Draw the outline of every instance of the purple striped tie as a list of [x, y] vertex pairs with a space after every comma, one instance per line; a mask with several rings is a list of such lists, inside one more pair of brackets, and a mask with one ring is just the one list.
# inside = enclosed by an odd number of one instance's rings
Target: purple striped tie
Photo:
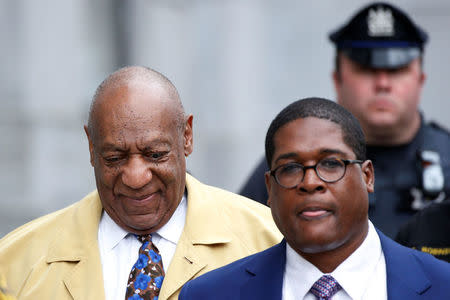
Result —
[[316, 296], [320, 300], [326, 300], [331, 299], [332, 296], [338, 291], [343, 288], [339, 285], [339, 284], [332, 276], [328, 275], [323, 275], [320, 279], [316, 281], [310, 290], [310, 292]]

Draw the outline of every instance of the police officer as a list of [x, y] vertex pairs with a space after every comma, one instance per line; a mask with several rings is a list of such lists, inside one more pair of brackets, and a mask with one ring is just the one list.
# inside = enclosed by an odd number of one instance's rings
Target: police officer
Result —
[[437, 258], [446, 261], [450, 263], [450, 199], [440, 203], [434, 203], [420, 211], [405, 224], [400, 229], [395, 239], [399, 243], [411, 248], [414, 248], [431, 254]]
[[[378, 2], [363, 8], [358, 12], [343, 26], [331, 33], [329, 37], [336, 47], [335, 69], [333, 73], [333, 79], [338, 103], [350, 110], [359, 120], [367, 139], [367, 157], [373, 161], [376, 176], [374, 197], [370, 199], [369, 217], [375, 225], [390, 237], [394, 237], [400, 226], [419, 210], [434, 202], [441, 202], [450, 192], [450, 134], [434, 123], [427, 124], [418, 109], [422, 87], [425, 80], [425, 76], [422, 65], [425, 44], [428, 38], [427, 34], [412, 21], [407, 14], [390, 4]], [[253, 174], [241, 190], [241, 194], [264, 203], [266, 199], [262, 171], [268, 169], [263, 160]], [[259, 200], [254, 196], [259, 195]]]

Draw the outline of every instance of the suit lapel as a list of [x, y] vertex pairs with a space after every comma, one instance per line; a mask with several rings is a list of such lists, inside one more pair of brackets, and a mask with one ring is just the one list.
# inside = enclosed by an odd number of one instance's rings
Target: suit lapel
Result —
[[[431, 287], [431, 283], [412, 253], [405, 251], [405, 249], [385, 236], [377, 230], [381, 243], [386, 262], [386, 274], [388, 299], [422, 299], [421, 295]], [[286, 262], [286, 248], [285, 239], [281, 243], [257, 255], [247, 263], [244, 271], [251, 277], [241, 285], [241, 299], [281, 299], [282, 293], [283, 275]]]
[[272, 300], [281, 299], [282, 293], [283, 276], [286, 262], [286, 243], [284, 239], [282, 242], [258, 254], [248, 261], [243, 271], [247, 273], [250, 277], [242, 286], [240, 291], [241, 295], [240, 299], [263, 299]]
[[422, 294], [431, 287], [431, 283], [423, 271], [421, 266], [415, 258], [413, 253], [405, 251], [405, 248], [393, 241], [377, 230], [381, 243], [386, 263], [386, 269], [387, 291], [389, 299], [420, 299]]
[[87, 196], [74, 211], [74, 214], [67, 218], [67, 223], [61, 226], [61, 230], [50, 245], [46, 260], [50, 264], [54, 264], [63, 263], [72, 265], [62, 277], [65, 285], [73, 298], [77, 300], [86, 299], [90, 297], [97, 299], [104, 299], [104, 288], [101, 263], [98, 247], [97, 234], [102, 208], [100, 200], [96, 192]]

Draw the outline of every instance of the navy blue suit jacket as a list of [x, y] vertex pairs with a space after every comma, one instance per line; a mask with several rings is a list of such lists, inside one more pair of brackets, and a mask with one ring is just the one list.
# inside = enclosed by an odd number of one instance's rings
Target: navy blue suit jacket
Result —
[[[222, 299], [226, 300], [233, 299], [268, 299], [272, 300], [281, 299], [284, 269], [286, 260], [286, 244], [284, 240], [282, 242], [266, 250], [244, 258], [223, 267], [210, 272], [186, 283], [179, 296], [180, 300]], [[450, 264], [439, 260], [428, 254], [404, 247], [390, 239], [378, 231], [386, 263], [388, 299], [450, 299]]]

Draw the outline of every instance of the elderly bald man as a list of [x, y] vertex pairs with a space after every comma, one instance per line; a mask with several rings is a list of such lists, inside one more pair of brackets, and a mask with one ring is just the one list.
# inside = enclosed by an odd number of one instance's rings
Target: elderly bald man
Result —
[[186, 159], [193, 151], [193, 116], [185, 113], [176, 88], [165, 76], [151, 69], [136, 66], [121, 69], [110, 75], [97, 89], [91, 105], [88, 124], [85, 129], [89, 142], [90, 161], [94, 169], [97, 189], [78, 202], [66, 208], [35, 220], [13, 231], [0, 241], [0, 272], [5, 274], [10, 289], [21, 299], [156, 299], [177, 299], [180, 289], [188, 280], [240, 258], [267, 248], [282, 239], [272, 220], [269, 209], [257, 203], [220, 189], [205, 185], [186, 173]]

